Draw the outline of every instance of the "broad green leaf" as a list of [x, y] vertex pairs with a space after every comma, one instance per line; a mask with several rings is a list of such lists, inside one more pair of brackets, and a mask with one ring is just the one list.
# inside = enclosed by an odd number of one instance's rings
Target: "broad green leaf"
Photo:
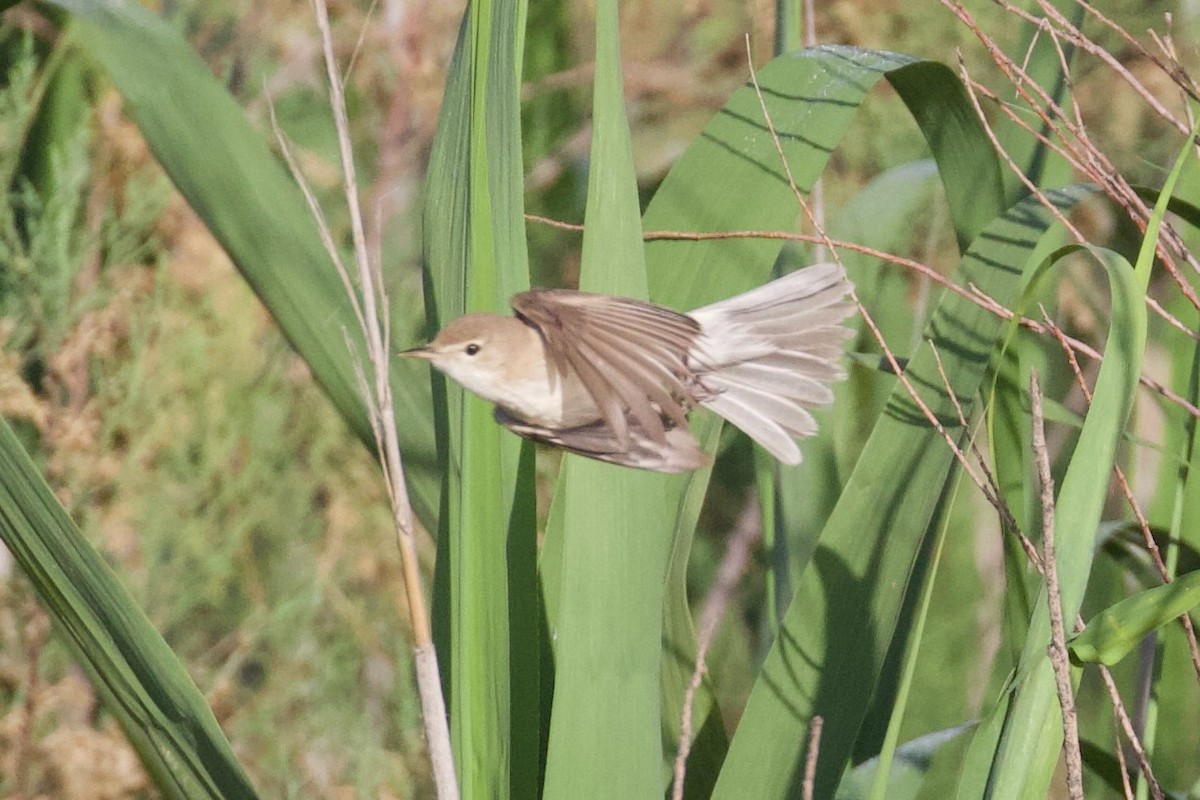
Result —
[[1120, 661], [1147, 635], [1200, 604], [1200, 572], [1191, 572], [1167, 584], [1139, 592], [1096, 614], [1081, 632], [1069, 640], [1068, 644], [1073, 660], [1080, 662], [1096, 662], [1111, 666]]
[[[158, 162], [235, 264], [357, 436], [370, 446], [373, 441], [352, 364], [366, 352], [349, 302], [318, 236], [304, 201], [288, 172], [268, 148], [264, 134], [252, 128], [237, 103], [175, 29], [140, 4], [113, 0], [61, 0], [51, 3], [75, 16], [72, 45], [81, 48], [101, 66], [123, 97], [125, 111], [134, 119]], [[434, 529], [437, 515], [437, 479], [428, 383], [423, 364], [394, 364], [392, 382], [413, 506], [427, 528]], [[412, 314], [416, 304], [396, 297], [397, 314]], [[347, 338], [353, 343], [353, 354], [347, 350]]]
[[171, 650], [130, 597], [106, 563], [85, 540], [35, 468], [6, 422], [0, 419], [0, 538], [12, 553], [80, 664], [84, 666], [108, 709], [114, 714], [158, 787], [166, 796], [176, 798], [251, 798], [256, 796], [203, 697]]
[[[663, 790], [659, 665], [662, 631], [663, 581], [668, 557], [667, 476], [640, 472], [567, 455], [554, 504], [562, 504], [561, 569], [557, 619], [551, 618], [557, 661], [545, 784], [546, 798], [615, 797], [657, 797]], [[580, 288], [637, 297], [646, 297], [645, 261], [628, 123], [624, 112], [616, 0], [596, 3], [596, 55], [592, 144]]]
[[[438, 375], [435, 384], [438, 436], [445, 471], [434, 592], [435, 631], [451, 723], [451, 736], [463, 797], [527, 797], [537, 793], [539, 748], [539, 621], [537, 598], [533, 449], [493, 422], [491, 406]], [[524, 2], [470, 3], [451, 67], [429, 171], [426, 213], [426, 293], [428, 318], [439, 327], [468, 311], [506, 311], [509, 296], [529, 287], [524, 232], [518, 99]]]

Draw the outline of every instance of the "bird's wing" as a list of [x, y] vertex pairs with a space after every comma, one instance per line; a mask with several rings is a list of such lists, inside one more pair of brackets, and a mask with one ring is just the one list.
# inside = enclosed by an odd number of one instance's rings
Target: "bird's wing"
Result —
[[701, 468], [713, 462], [711, 457], [702, 450], [687, 427], [673, 427], [666, 431], [666, 445], [654, 442], [647, 437], [634, 419], [629, 425], [629, 443], [622, 444], [610, 426], [601, 419], [590, 424], [568, 429], [549, 428], [518, 419], [496, 406], [494, 413], [496, 421], [518, 435], [584, 456], [613, 464], [665, 473], [674, 473]]
[[516, 294], [510, 302], [517, 315], [540, 332], [549, 355], [560, 374], [576, 373], [589, 393], [605, 421], [623, 446], [629, 446], [629, 427], [631, 419], [646, 436], [660, 444], [668, 443], [664, 417], [685, 430], [687, 411], [694, 403], [686, 357], [700, 333], [699, 324], [687, 316], [652, 304], [624, 298], [566, 290], [541, 289]]

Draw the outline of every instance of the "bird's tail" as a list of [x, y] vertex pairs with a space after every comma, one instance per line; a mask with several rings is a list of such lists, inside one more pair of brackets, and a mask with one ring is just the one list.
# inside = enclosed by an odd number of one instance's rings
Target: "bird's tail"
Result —
[[794, 439], [815, 435], [817, 424], [807, 409], [832, 403], [833, 395], [830, 384], [845, 377], [841, 361], [844, 343], [854, 332], [842, 324], [856, 310], [849, 298], [852, 287], [841, 266], [827, 262], [799, 270], [745, 293], [689, 313], [701, 326], [701, 336], [693, 351], [697, 363], [693, 367], [709, 396], [699, 402], [741, 429], [783, 463], [798, 464], [802, 456]]

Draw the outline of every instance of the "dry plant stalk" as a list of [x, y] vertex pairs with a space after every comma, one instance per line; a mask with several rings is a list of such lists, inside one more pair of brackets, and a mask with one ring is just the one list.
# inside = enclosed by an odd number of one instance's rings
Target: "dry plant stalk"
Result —
[[[1114, 712], [1136, 758], [1154, 800], [1164, 800], [1164, 793], [1151, 768], [1144, 746], [1120, 696], [1119, 691], [1109, 669], [1100, 663], [1099, 671], [1104, 682], [1114, 708]], [[1083, 629], [1083, 620], [1079, 617], [1076, 621], [1076, 630]]]
[[352, 306], [365, 342], [369, 375], [346, 331], [347, 344], [368, 414], [392, 510], [413, 637], [414, 660], [423, 721], [438, 800], [457, 800], [459, 792], [437, 657], [432, 638], [416, 547], [414, 516], [406, 489], [389, 376], [390, 354], [390, 333], [387, 323], [388, 299], [378, 266], [370, 261], [360, 204], [341, 75], [335, 58], [327, 8], [324, 0], [312, 0], [321, 39], [343, 176], [343, 185], [351, 221], [357, 275], [353, 276], [342, 261], [322, 212], [277, 125], [272, 107], [272, 122], [286, 160], [301, 189]]
[[1048, 652], [1053, 671], [1063, 721], [1064, 745], [1068, 792], [1072, 800], [1083, 800], [1082, 763], [1079, 740], [1078, 722], [1070, 673], [1071, 669], [1066, 648], [1066, 638], [1055, 551], [1055, 510], [1054, 487], [1045, 435], [1041, 385], [1035, 369], [1030, 376], [1030, 390], [1032, 425], [1032, 444], [1039, 481], [1042, 512], [1043, 542], [1043, 559], [1051, 632], [1051, 641]]
[[819, 760], [820, 747], [824, 721], [822, 716], [817, 715], [811, 719], [809, 729], [809, 743], [805, 763], [804, 776], [802, 782], [802, 800], [813, 800], [815, 789], [815, 780], [816, 770]]
[[707, 668], [706, 656], [716, 635], [717, 629], [732, 596], [751, 559], [753, 547], [762, 536], [761, 508], [753, 495], [743, 507], [728, 543], [714, 582], [706, 594], [698, 628], [696, 662], [683, 701], [679, 748], [675, 759], [672, 789], [672, 800], [684, 800], [686, 769], [693, 736], [693, 704]]

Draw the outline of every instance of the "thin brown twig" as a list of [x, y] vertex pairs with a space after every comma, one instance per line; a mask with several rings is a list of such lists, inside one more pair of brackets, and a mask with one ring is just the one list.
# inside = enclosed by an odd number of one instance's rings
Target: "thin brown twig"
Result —
[[[1200, 85], [1188, 74], [1179, 57], [1172, 36], [1169, 31], [1165, 37], [1153, 30], [1149, 30], [1148, 34], [1167, 61], [1159, 65], [1169, 74], [1179, 87], [1181, 91], [1181, 104], [1184, 108], [1189, 124], [1193, 121], [1191, 111], [1188, 105], [1190, 100], [1200, 100]], [[1167, 13], [1168, 29], [1171, 21], [1171, 15]]]
[[[971, 443], [972, 452], [983, 475], [984, 482], [980, 482], [972, 472], [968, 471], [968, 475], [973, 479], [985, 498], [998, 512], [1003, 528], [1016, 536], [1027, 557], [1038, 572], [1042, 572], [1041, 558], [1036, 548], [1021, 528], [1004, 499], [998, 483], [987, 464], [987, 460], [979, 450], [972, 436]], [[964, 412], [952, 387], [940, 356], [939, 350], [933, 340], [928, 341], [943, 386], [955, 409], [959, 423], [965, 431], [969, 426]], [[965, 453], [959, 459], [961, 463], [965, 462]]]
[[[987, 87], [967, 75], [963, 77], [969, 91], [992, 101], [1003, 115], [1102, 189], [1112, 202], [1124, 210], [1139, 229], [1144, 232], [1150, 212], [1138, 193], [1125, 181], [1099, 149], [1092, 145], [1081, 120], [1062, 126], [1027, 95], [1022, 95], [1048, 130], [1055, 132], [1062, 144], [1041, 131], [1034, 128]], [[1163, 264], [1182, 293], [1196, 306], [1200, 304], [1191, 285], [1180, 277], [1167, 249], [1184, 259], [1196, 271], [1200, 271], [1200, 263], [1168, 224], [1164, 229], [1158, 251]], [[1195, 333], [1160, 308], [1154, 310], [1176, 327], [1195, 337]], [[1016, 82], [1038, 86], [1015, 68], [1017, 76], [1008, 76]], [[1047, 99], [1045, 103], [1059, 114], [1065, 113], [1051, 100]], [[1073, 140], [1081, 141], [1083, 150], [1072, 144]]]
[[[1154, 775], [1144, 748], [1133, 724], [1126, 710], [1118, 689], [1109, 669], [1100, 663], [1098, 667], [1114, 708], [1114, 712], [1139, 765], [1140, 769], [1155, 800], [1164, 800], [1164, 796], [1161, 786]], [[1077, 620], [1077, 628], [1082, 627], [1082, 620]]]
[[[1065, 15], [1046, 0], [1038, 0], [1038, 6], [1042, 11], [1057, 27], [1057, 34], [1107, 65], [1109, 69], [1121, 78], [1142, 100], [1152, 110], [1186, 136], [1190, 130], [1181, 119], [1170, 112], [1161, 102], [1115, 55], [1083, 34]], [[1018, 7], [1012, 6], [1014, 13], [1026, 12]], [[1010, 3], [1004, 2], [1004, 7], [1010, 7]]]
[[1129, 770], [1122, 743], [1120, 737], [1120, 731], [1114, 730], [1115, 755], [1118, 761], [1122, 785], [1123, 793], [1125, 800], [1135, 800], [1135, 796], [1129, 775]]
[[1043, 559], [1051, 632], [1048, 654], [1053, 671], [1063, 722], [1064, 744], [1068, 792], [1072, 800], [1083, 800], [1082, 767], [1078, 730], [1078, 721], [1070, 673], [1071, 669], [1066, 648], [1066, 639], [1055, 549], [1055, 511], [1054, 488], [1046, 442], [1041, 388], [1036, 369], [1030, 373], [1030, 388], [1032, 427], [1032, 446], [1039, 480], [1042, 511], [1043, 543]]
[[683, 800], [687, 764], [693, 739], [693, 705], [707, 668], [706, 658], [731, 597], [750, 561], [753, 548], [762, 535], [761, 506], [752, 498], [744, 505], [726, 546], [726, 551], [718, 568], [715, 579], [705, 597], [698, 625], [696, 659], [692, 675], [685, 693], [682, 712], [679, 747], [674, 763], [673, 800]]
[[824, 721], [822, 716], [817, 715], [811, 719], [809, 727], [809, 744], [806, 756], [804, 775], [802, 783], [802, 799], [807, 800], [814, 800], [816, 770], [819, 759], [820, 747]]
[[1102, 13], [1086, 0], [1075, 0], [1078, 5], [1119, 36], [1143, 57], [1155, 64], [1159, 69], [1176, 83], [1188, 98], [1200, 101], [1200, 88], [1182, 66], [1173, 52], [1165, 46], [1154, 29], [1148, 32], [1151, 37], [1160, 47], [1171, 63], [1167, 62], [1150, 52], [1125, 29]]
[[[803, 40], [805, 48], [811, 48], [817, 45], [815, 10], [815, 0], [806, 0], [802, 3], [803, 19]], [[823, 228], [826, 218], [826, 207], [823, 177], [818, 176], [813, 183], [810, 193], [814, 217]], [[823, 244], [819, 244], [814, 247], [812, 255], [815, 262], [824, 262], [828, 257]]]
[[[995, 151], [1024, 186], [1081, 245], [1087, 240], [1078, 229], [1027, 175], [1003, 146], [984, 113], [977, 94], [980, 85], [967, 74], [965, 64], [959, 55], [960, 74], [978, 118]], [[1084, 171], [1099, 184], [1106, 187], [1106, 193], [1126, 210], [1135, 221], [1149, 216], [1149, 211], [1136, 193], [1107, 162], [1096, 169], [1085, 168], [1082, 161], [1067, 156], [1063, 151], [1051, 144], [1057, 152], [1070, 159], [1075, 167]], [[1159, 252], [1163, 265], [1182, 292], [1196, 308], [1200, 308], [1200, 302], [1191, 286], [1179, 273], [1164, 246], [1160, 245]], [[1147, 295], [1146, 302], [1151, 310], [1181, 332], [1194, 339], [1200, 338], [1195, 332]], [[1085, 147], [1085, 153], [1094, 160], [1103, 155], [1089, 140], [1081, 119], [1071, 127], [1076, 137]], [[1001, 104], [1001, 108], [1008, 117], [1024, 127], [1023, 121], [1005, 105]], [[1065, 57], [1052, 35], [1054, 42], [1066, 73]], [[1050, 145], [1050, 139], [1037, 132], [1038, 139]], [[1054, 123], [1042, 112], [1043, 121], [1049, 126]], [[1046, 95], [1046, 102], [1057, 107]], [[1060, 138], [1067, 138], [1060, 133]]]
[[[999, 497], [993, 495], [987, 483], [978, 474], [962, 449], [915, 388], [887, 343], [873, 318], [856, 296], [852, 294], [854, 302], [868, 329], [880, 347], [885, 359], [915, 405], [932, 428], [940, 435], [963, 470], [984, 495], [988, 502], [996, 508], [1006, 522], [1011, 521], [1014, 530], [1020, 531], [1006, 506]], [[1036, 551], [1029, 550], [1036, 558]], [[1027, 541], [1022, 534], [1022, 542]], [[948, 388], [948, 392], [952, 393], [952, 389]]]
[[[1076, 154], [1069, 162], [1101, 187], [1110, 198], [1127, 212], [1131, 220], [1142, 230], [1146, 229], [1151, 211], [1102, 151], [1091, 141], [1081, 117], [1072, 120], [1048, 91], [1027, 75], [984, 31], [966, 8], [956, 0], [940, 0], [984, 45], [989, 55], [1027, 105], [1062, 142]], [[1183, 258], [1195, 270], [1200, 271], [1200, 263], [1169, 224], [1164, 224], [1157, 251], [1163, 265], [1185, 297], [1199, 309], [1200, 302], [1189, 282], [1183, 279], [1171, 257], [1171, 251]], [[1011, 10], [1050, 32], [1066, 75], [1066, 57], [1059, 45], [1055, 31], [1044, 18], [1034, 16], [1016, 9], [1003, 0], [996, 0], [1003, 7]], [[1028, 86], [1039, 96], [1040, 104], [1025, 90]], [[1014, 117], [1011, 110], [1001, 103], [1000, 107], [1009, 117]], [[1049, 138], [1038, 134], [1038, 140], [1049, 144]]]
[[798, 203], [808, 216], [818, 232], [822, 232], [823, 227], [820, 220], [812, 211], [803, 193], [799, 188], [796, 182], [789, 162], [784, 153], [781, 141], [770, 117], [757, 77], [757, 73], [754, 65], [749, 33], [745, 35], [745, 45], [750, 75], [757, 99], [781, 165], [784, 170], [788, 184]]
[[[1157, 800], [1161, 800], [1162, 795], [1151, 769], [1143, 747], [1134, 727], [1129, 718], [1115, 683], [1106, 667], [1099, 665], [1103, 677], [1107, 687], [1114, 710], [1137, 758], [1141, 769]], [[1048, 327], [1064, 348], [1070, 365], [1087, 403], [1090, 405], [1092, 396], [1072, 351], [1065, 343], [1066, 336], [1047, 318]], [[1076, 616], [1075, 630], [1083, 630], [1084, 624], [1082, 617]], [[1114, 465], [1118, 470], [1120, 465]]]
[[349, 272], [343, 262], [324, 213], [295, 156], [290, 141], [279, 125], [274, 102], [268, 100], [269, 117], [273, 133], [290, 172], [300, 189], [308, 207], [311, 217], [315, 223], [324, 248], [334, 262], [335, 268], [361, 329], [365, 329], [367, 324], [358, 295]]

